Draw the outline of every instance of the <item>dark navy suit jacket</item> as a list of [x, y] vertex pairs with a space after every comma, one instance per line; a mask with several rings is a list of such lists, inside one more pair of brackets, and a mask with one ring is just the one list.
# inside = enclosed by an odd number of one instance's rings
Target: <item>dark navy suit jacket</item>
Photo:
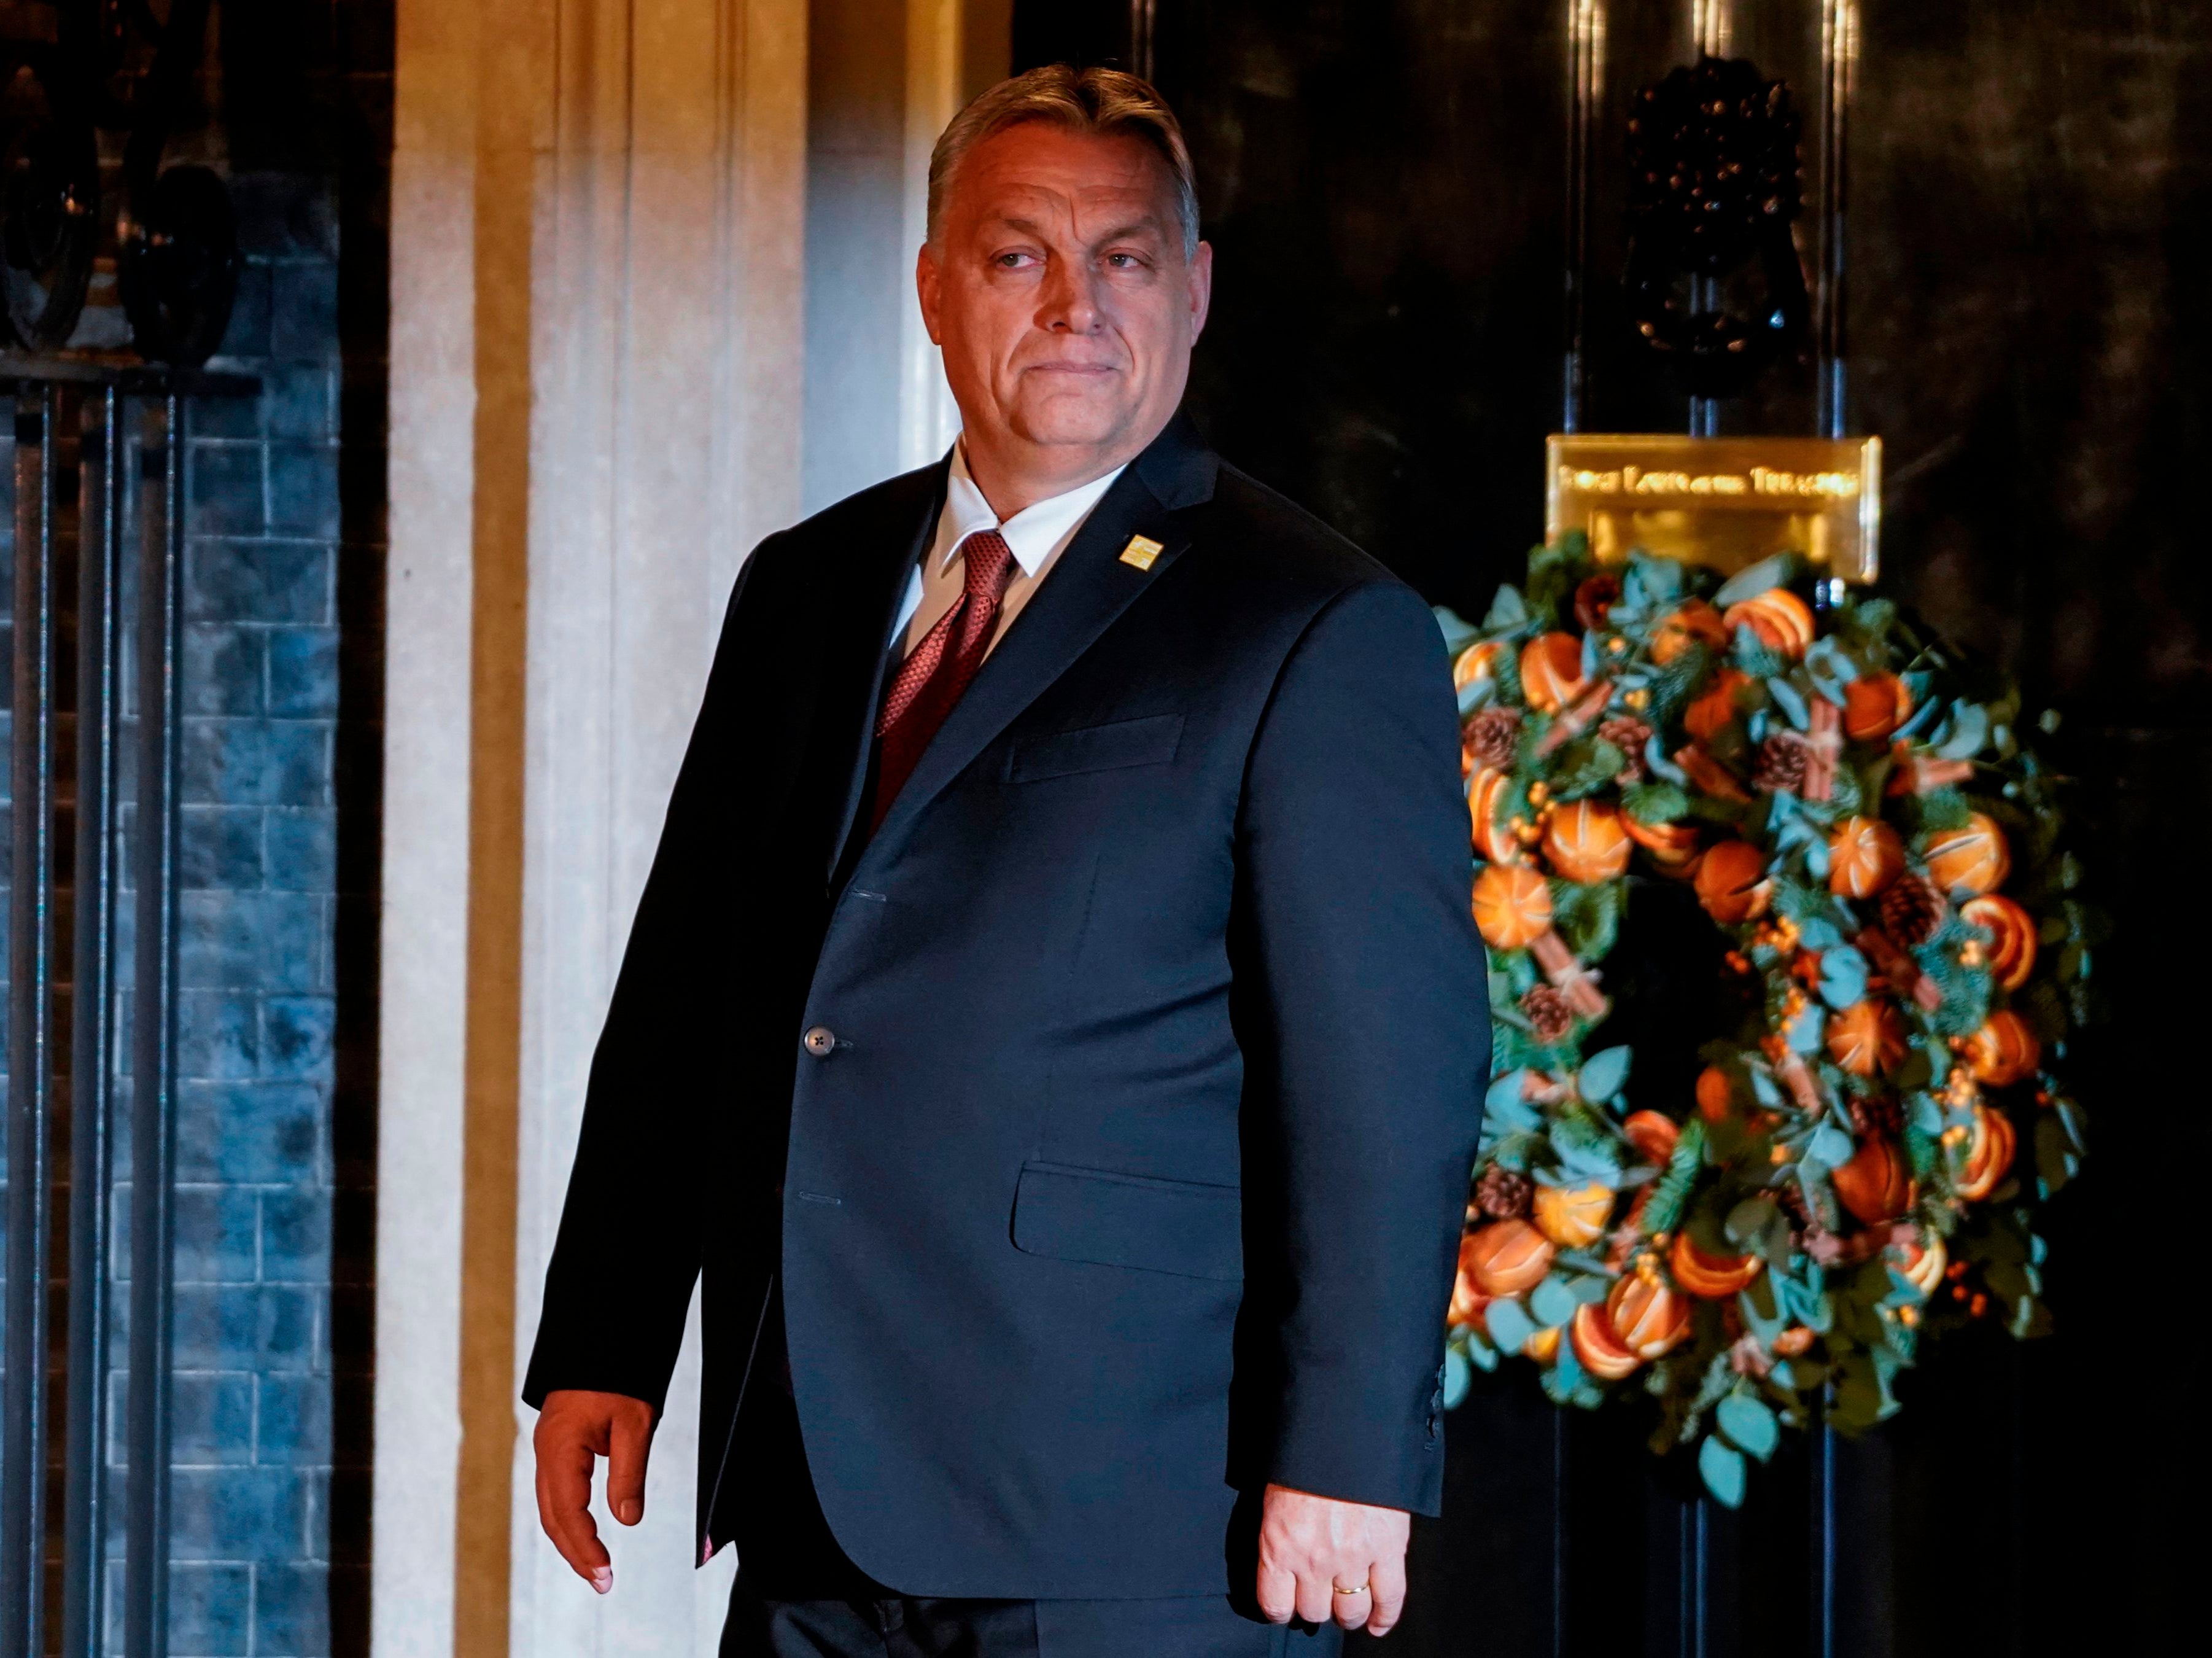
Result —
[[[1231, 1507], [1267, 1484], [1431, 1514], [1440, 1500], [1443, 1330], [1487, 1068], [1486, 966], [1468, 909], [1470, 850], [1449, 667], [1439, 629], [1413, 592], [1308, 515], [1218, 460], [1179, 418], [1115, 483], [982, 666], [872, 838], [866, 835], [870, 735], [894, 613], [943, 500], [944, 463], [860, 493], [759, 546], [739, 582], [601, 1039], [525, 1397], [588, 1387], [662, 1402], [695, 1281], [703, 1271], [706, 1348], [699, 1523], [744, 1494], [723, 1455], [771, 1274], [781, 1265], [793, 1394], [821, 1505], [842, 1549], [869, 1576], [909, 1595], [1090, 1599], [1221, 1592], [1235, 1575]], [[1139, 533], [1163, 545], [1149, 570], [1118, 557]]]

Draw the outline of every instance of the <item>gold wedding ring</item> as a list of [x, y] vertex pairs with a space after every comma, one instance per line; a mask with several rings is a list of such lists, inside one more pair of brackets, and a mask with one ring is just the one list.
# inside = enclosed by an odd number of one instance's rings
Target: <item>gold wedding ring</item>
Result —
[[1334, 1591], [1338, 1595], [1356, 1595], [1369, 1593], [1369, 1584], [1364, 1583], [1355, 1587], [1333, 1586]]

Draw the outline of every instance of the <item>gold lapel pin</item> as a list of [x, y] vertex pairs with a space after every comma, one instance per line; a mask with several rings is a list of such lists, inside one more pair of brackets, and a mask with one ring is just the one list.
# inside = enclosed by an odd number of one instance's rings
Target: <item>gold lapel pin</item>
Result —
[[1140, 570], [1148, 570], [1164, 549], [1164, 543], [1142, 535], [1133, 535], [1119, 556], [1120, 561]]

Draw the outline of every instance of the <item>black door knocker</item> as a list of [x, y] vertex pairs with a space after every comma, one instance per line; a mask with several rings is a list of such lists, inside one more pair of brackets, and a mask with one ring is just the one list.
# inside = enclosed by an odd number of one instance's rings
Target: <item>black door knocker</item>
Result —
[[1808, 330], [1808, 296], [1791, 229], [1802, 209], [1800, 118], [1785, 83], [1765, 78], [1750, 61], [1707, 57], [1638, 92], [1628, 128], [1630, 245], [1626, 277], [1629, 314], [1639, 335], [1652, 350], [1669, 355], [1689, 395], [1705, 399], [1737, 395], [1779, 356], [1802, 356]]

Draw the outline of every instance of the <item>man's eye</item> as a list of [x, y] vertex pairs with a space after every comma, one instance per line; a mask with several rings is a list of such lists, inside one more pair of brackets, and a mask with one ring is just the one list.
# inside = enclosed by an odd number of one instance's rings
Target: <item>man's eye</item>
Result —
[[994, 261], [1000, 268], [1012, 269], [1018, 268], [1031, 261], [1031, 256], [1023, 252], [1010, 252], [1000, 254]]
[[1108, 263], [1115, 268], [1126, 270], [1140, 268], [1143, 262], [1139, 256], [1127, 253], [1117, 253], [1108, 255]]

